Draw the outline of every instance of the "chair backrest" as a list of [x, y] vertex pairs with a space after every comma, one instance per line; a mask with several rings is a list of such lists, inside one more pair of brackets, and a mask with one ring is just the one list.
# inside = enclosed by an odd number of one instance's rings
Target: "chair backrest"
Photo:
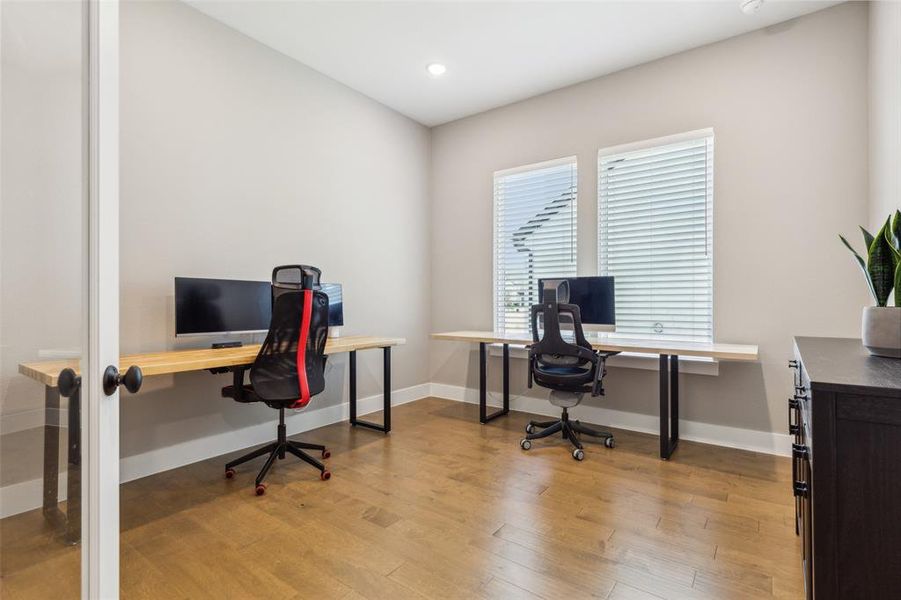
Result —
[[[586, 340], [582, 327], [579, 305], [558, 303], [558, 292], [563, 291], [557, 281], [546, 281], [542, 294], [542, 303], [531, 307], [531, 325], [533, 341], [529, 351], [530, 363], [530, 374], [539, 385], [556, 389], [567, 389], [584, 385], [592, 380], [597, 362], [597, 357], [590, 343]], [[574, 344], [564, 339], [560, 328], [561, 314], [573, 322]], [[539, 316], [544, 325], [539, 333]]]
[[273, 271], [272, 286], [273, 307], [271, 323], [265, 340], [251, 368], [250, 379], [256, 394], [267, 403], [293, 408], [304, 407], [313, 396], [323, 391], [325, 385], [324, 374], [325, 358], [324, 351], [328, 333], [328, 295], [318, 290], [320, 270], [306, 265], [277, 266]]

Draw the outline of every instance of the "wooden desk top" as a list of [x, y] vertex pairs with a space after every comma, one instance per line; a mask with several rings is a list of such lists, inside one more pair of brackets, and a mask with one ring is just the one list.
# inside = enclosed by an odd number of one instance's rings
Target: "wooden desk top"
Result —
[[[140, 367], [144, 376], [148, 376], [251, 364], [259, 351], [260, 343], [234, 348], [213, 349], [209, 348], [167, 351], [120, 356], [119, 369], [123, 370], [134, 364]], [[353, 351], [405, 344], [406, 340], [402, 338], [367, 336], [344, 336], [328, 339], [325, 350], [326, 355]], [[19, 373], [50, 387], [56, 387], [58, 374], [65, 368], [78, 369], [78, 360], [64, 360], [23, 363], [19, 365]]]
[[[681, 341], [615, 337], [608, 334], [587, 333], [586, 338], [596, 350], [703, 357], [725, 360], [748, 361], [758, 360], [758, 346], [722, 343], [689, 342]], [[493, 344], [502, 343], [517, 345], [527, 345], [532, 343], [531, 333], [525, 332], [459, 331], [432, 334], [432, 338], [438, 340], [458, 341], [474, 343], [484, 342]]]

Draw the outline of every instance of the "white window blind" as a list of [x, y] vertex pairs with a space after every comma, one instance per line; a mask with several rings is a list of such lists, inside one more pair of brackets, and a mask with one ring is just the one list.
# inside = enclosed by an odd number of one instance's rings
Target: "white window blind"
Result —
[[499, 330], [528, 330], [531, 306], [538, 301], [538, 279], [552, 277], [572, 277], [576, 275], [577, 165], [575, 156], [563, 159], [494, 173], [494, 306], [495, 328]]
[[713, 341], [713, 270], [712, 253], [713, 131], [705, 130], [690, 134], [631, 147], [599, 152], [598, 166], [599, 224], [599, 273], [615, 277], [617, 333], [681, 340]]

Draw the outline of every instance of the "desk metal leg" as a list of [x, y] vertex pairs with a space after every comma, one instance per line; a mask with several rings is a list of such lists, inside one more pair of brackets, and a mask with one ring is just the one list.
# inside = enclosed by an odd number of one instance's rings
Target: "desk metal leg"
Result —
[[67, 542], [74, 544], [80, 542], [81, 524], [81, 439], [80, 416], [80, 385], [69, 398], [68, 419], [68, 462], [67, 485]]
[[357, 421], [356, 406], [357, 393], [356, 376], [356, 350], [349, 352], [349, 397], [350, 419], [350, 424], [355, 425]]
[[509, 414], [509, 344], [503, 344], [503, 407], [491, 414], [487, 414], [487, 345], [484, 341], [479, 344], [480, 358], [480, 378], [479, 382], [480, 388], [479, 404], [480, 412], [480, 422], [484, 424], [494, 419]]
[[357, 414], [356, 357], [356, 351], [350, 351], [350, 382], [349, 387], [350, 421], [351, 425], [365, 427], [388, 433], [391, 429], [391, 347], [386, 345], [383, 349], [383, 424], [381, 425], [358, 419]]
[[386, 433], [391, 431], [391, 359], [391, 347], [383, 347], [383, 420], [384, 426], [383, 428]]
[[678, 425], [679, 409], [678, 356], [661, 354], [659, 358], [659, 366], [660, 388], [659, 396], [660, 410], [660, 459], [668, 460], [678, 445], [679, 437]]
[[59, 501], [58, 492], [59, 462], [59, 423], [53, 424], [49, 423], [51, 413], [58, 414], [60, 403], [60, 396], [58, 388], [45, 385], [45, 408], [43, 472], [43, 515], [55, 525], [61, 526], [65, 520], [58, 506]]

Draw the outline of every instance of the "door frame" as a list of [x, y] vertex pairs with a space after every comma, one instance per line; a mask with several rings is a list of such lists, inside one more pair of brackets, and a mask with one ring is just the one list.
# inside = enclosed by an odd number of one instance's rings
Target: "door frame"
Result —
[[82, 381], [82, 507], [82, 559], [81, 596], [85, 600], [119, 598], [119, 392], [106, 396], [103, 391], [102, 374], [107, 365], [118, 365], [119, 347], [119, 0], [84, 0], [86, 33], [85, 55], [86, 83], [85, 100], [87, 108], [85, 130], [87, 205], [84, 224], [87, 262], [83, 322], [83, 356], [89, 357]]

